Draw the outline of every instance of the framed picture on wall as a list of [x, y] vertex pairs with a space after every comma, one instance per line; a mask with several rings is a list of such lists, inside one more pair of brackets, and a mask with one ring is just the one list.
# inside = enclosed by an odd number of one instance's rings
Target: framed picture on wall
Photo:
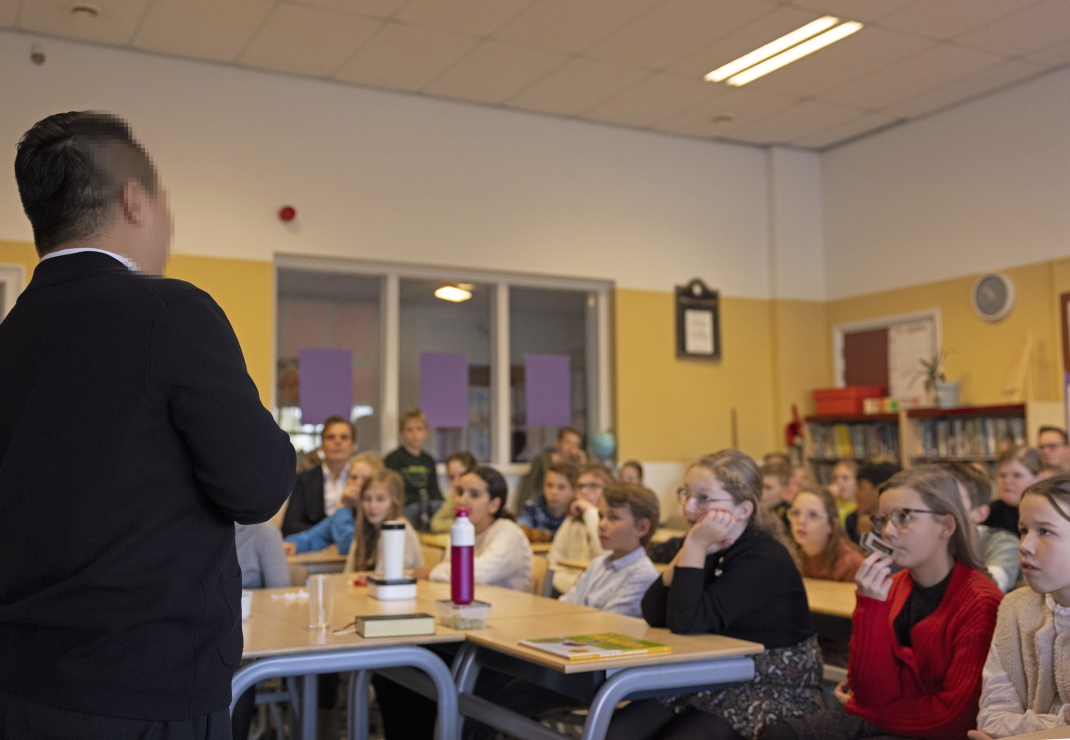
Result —
[[702, 280], [696, 278], [684, 286], [677, 286], [675, 290], [676, 302], [676, 336], [677, 358], [719, 360], [721, 353], [719, 317], [719, 293], [709, 289]]

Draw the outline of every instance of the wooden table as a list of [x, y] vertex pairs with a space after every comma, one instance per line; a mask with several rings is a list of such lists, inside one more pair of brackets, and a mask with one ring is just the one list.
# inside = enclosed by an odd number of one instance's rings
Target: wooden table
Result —
[[328, 573], [338, 573], [342, 571], [348, 556], [339, 554], [336, 546], [332, 544], [321, 550], [302, 553], [287, 557], [287, 563], [291, 565], [299, 565], [307, 568], [309, 575]]
[[852, 619], [856, 601], [856, 585], [852, 582], [840, 582], [818, 579], [804, 578], [804, 583], [811, 612], [842, 618]]

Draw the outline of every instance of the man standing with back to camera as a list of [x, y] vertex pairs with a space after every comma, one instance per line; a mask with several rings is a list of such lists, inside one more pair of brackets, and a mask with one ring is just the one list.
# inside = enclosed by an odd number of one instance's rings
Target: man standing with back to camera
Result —
[[278, 511], [295, 482], [295, 451], [260, 400], [227, 317], [208, 294], [185, 282], [161, 278], [173, 229], [164, 191], [150, 159], [122, 120], [103, 113], [56, 114], [35, 124], [19, 142], [15, 163], [16, 181], [41, 259], [30, 283], [0, 327], [0, 740], [50, 738], [230, 739], [230, 682], [242, 652], [240, 570], [235, 553], [234, 524], [264, 522]]

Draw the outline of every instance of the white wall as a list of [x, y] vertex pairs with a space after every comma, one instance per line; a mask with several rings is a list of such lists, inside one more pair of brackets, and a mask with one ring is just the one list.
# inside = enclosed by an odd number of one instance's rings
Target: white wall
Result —
[[1037, 262], [1070, 254], [1070, 69], [1064, 69], [921, 120], [903, 125], [824, 153], [822, 164], [828, 297], [838, 298], [939, 280], [992, 269]]
[[809, 300], [824, 300], [826, 293], [824, 242], [822, 210], [821, 154], [776, 147], [767, 151], [769, 194], [771, 270], [771, 295], [778, 298]]
[[[37, 67], [28, 60], [32, 35], [0, 31], [0, 172], [0, 239], [31, 240], [31, 232], [21, 210], [11, 172], [15, 142], [34, 121], [59, 110], [108, 109], [125, 117], [157, 162], [176, 214], [175, 252], [266, 259], [278, 251], [609, 279], [624, 287], [667, 290], [697, 275], [730, 296], [767, 297], [770, 291], [766, 160], [761, 149], [648, 133], [55, 40], [43, 39], [48, 62]], [[298, 208], [295, 227], [286, 229], [274, 215], [284, 203]]]

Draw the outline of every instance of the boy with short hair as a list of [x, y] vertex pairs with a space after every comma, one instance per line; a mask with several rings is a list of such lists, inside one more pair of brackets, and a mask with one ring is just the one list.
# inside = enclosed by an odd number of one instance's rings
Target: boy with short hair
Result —
[[969, 520], [975, 526], [974, 543], [984, 565], [1000, 590], [1007, 593], [1014, 588], [1021, 574], [1019, 555], [1019, 539], [1006, 530], [983, 525], [990, 512], [989, 503], [992, 499], [992, 485], [987, 475], [971, 464], [957, 462], [947, 464], [946, 468], [958, 482], [961, 498]]
[[846, 516], [844, 523], [848, 535], [855, 544], [859, 544], [861, 536], [871, 531], [870, 518], [879, 512], [879, 487], [900, 471], [900, 466], [891, 462], [867, 462], [860, 467], [856, 475], [857, 480], [856, 497], [857, 508]]
[[442, 504], [442, 498], [438, 485], [436, 465], [434, 458], [422, 449], [428, 435], [427, 417], [418, 409], [414, 408], [403, 412], [399, 422], [399, 429], [403, 444], [383, 459], [386, 467], [399, 473], [405, 484], [405, 499], [404, 514], [417, 530], [425, 531], [429, 529], [430, 518]]
[[593, 560], [574, 585], [560, 600], [629, 616], [641, 617], [641, 602], [644, 594], [659, 574], [644, 549], [652, 537], [659, 520], [660, 509], [657, 496], [647, 488], [636, 484], [613, 483], [607, 487], [599, 504], [599, 540], [602, 548], [610, 552]]
[[792, 499], [794, 498], [791, 488], [793, 470], [790, 463], [775, 460], [761, 465], [761, 473], [763, 481], [762, 496], [761, 502], [763, 507], [775, 514], [785, 522], [785, 526], [789, 526], [787, 522], [787, 512], [790, 508]]
[[577, 477], [577, 468], [568, 462], [553, 462], [546, 469], [543, 481], [543, 493], [537, 500], [528, 502], [517, 517], [517, 523], [525, 532], [531, 542], [548, 542], [552, 540], [568, 512], [569, 506], [575, 496], [575, 489]]

